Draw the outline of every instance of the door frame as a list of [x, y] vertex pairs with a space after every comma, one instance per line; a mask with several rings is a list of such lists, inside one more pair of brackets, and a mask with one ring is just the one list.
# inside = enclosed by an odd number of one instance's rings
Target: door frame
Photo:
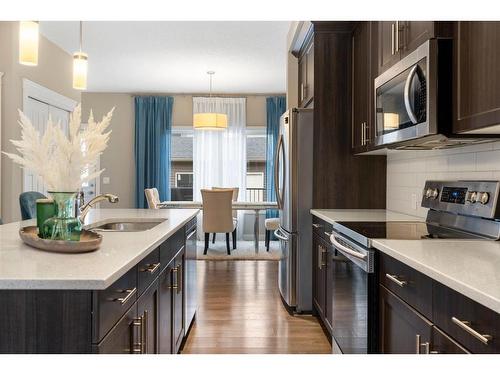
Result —
[[[35, 100], [68, 112], [72, 113], [78, 102], [45, 87], [35, 82], [25, 78], [22, 79], [23, 111], [24, 113], [27, 108], [29, 99]], [[26, 191], [26, 178], [28, 172], [24, 169], [22, 177], [22, 191]]]

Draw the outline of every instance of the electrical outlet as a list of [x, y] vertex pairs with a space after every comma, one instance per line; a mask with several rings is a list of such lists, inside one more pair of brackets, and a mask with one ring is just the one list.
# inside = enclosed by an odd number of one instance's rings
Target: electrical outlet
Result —
[[103, 177], [102, 181], [104, 185], [105, 184], [109, 184], [110, 182], [110, 177]]
[[414, 193], [412, 193], [411, 196], [411, 208], [416, 210], [417, 208], [417, 195]]

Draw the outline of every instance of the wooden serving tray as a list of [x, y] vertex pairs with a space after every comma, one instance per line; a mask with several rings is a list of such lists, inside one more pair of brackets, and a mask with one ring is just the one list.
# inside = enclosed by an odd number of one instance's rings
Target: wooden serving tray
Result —
[[37, 226], [28, 226], [20, 229], [19, 234], [23, 242], [32, 247], [46, 251], [62, 253], [82, 253], [94, 251], [98, 249], [102, 241], [102, 235], [98, 233], [88, 230], [82, 230], [80, 238], [80, 241], [68, 241], [43, 239], [38, 236], [38, 230]]

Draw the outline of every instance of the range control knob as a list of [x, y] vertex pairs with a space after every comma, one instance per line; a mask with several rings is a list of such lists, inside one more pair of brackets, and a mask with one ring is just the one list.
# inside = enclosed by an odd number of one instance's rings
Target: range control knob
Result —
[[477, 202], [478, 198], [478, 193], [474, 191], [471, 191], [467, 193], [467, 198], [465, 199], [469, 202], [473, 203]]
[[430, 199], [435, 199], [437, 198], [439, 194], [439, 190], [436, 188], [427, 188], [424, 193], [425, 198]]
[[489, 194], [486, 192], [480, 192], [482, 193], [478, 193], [478, 200], [480, 203], [484, 205], [488, 203], [489, 199]]

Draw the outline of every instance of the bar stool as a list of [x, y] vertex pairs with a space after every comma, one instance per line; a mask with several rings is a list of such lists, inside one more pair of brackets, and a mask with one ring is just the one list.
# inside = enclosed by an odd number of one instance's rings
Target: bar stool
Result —
[[278, 218], [269, 218], [265, 220], [265, 242], [266, 250], [269, 251], [270, 239], [271, 235], [271, 231], [274, 231], [278, 229], [280, 224], [280, 219]]

